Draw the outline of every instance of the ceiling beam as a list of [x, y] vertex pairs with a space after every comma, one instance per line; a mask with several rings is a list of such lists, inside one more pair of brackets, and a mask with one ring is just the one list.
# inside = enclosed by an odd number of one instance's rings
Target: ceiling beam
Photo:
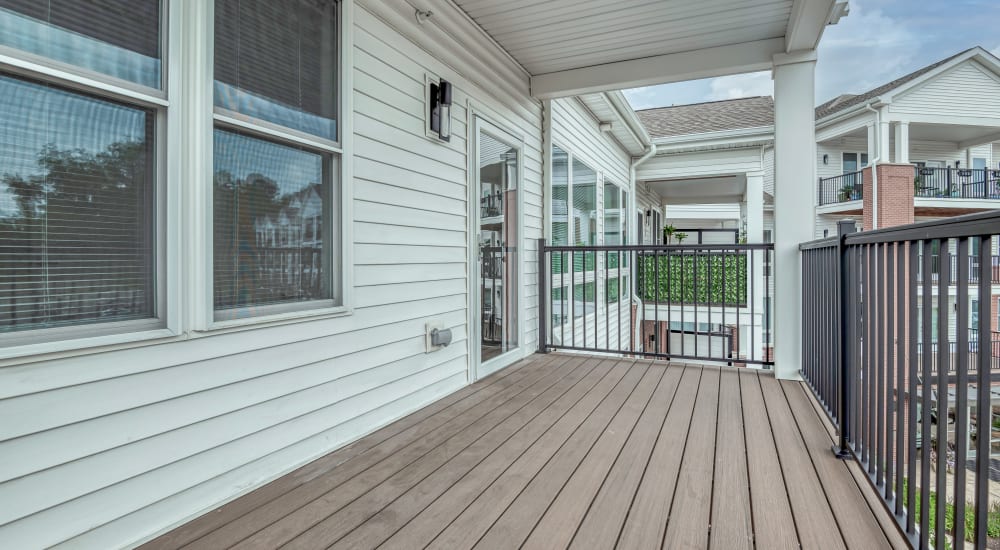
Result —
[[775, 38], [750, 42], [603, 64], [531, 76], [531, 94], [538, 99], [547, 99], [675, 82], [767, 70], [771, 70], [773, 55], [785, 52], [785, 38]]
[[842, 15], [846, 14], [846, 3], [838, 3], [834, 0], [794, 0], [785, 35], [785, 52], [816, 49], [826, 25], [832, 21], [836, 22]]

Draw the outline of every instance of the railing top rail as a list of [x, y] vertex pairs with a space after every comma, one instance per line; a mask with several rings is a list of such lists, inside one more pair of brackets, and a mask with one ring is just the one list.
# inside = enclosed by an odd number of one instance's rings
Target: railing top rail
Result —
[[773, 243], [758, 243], [754, 244], [703, 244], [681, 245], [596, 245], [588, 246], [558, 245], [545, 245], [544, 250], [548, 252], [600, 252], [607, 251], [611, 252], [622, 251], [652, 252], [657, 251], [713, 251], [726, 252], [750, 250], [773, 250]]
[[820, 178], [820, 181], [825, 182], [835, 180], [840, 178], [844, 178], [846, 176], [855, 176], [863, 174], [863, 170], [857, 170], [859, 171], [847, 172], [838, 175], [826, 177], [827, 178]]
[[838, 246], [839, 242], [839, 237], [827, 237], [829, 238], [820, 239], [799, 244], [799, 249], [800, 251], [824, 248], [829, 248]]
[[970, 237], [996, 234], [1000, 225], [1000, 210], [984, 212], [918, 223], [897, 227], [874, 230], [850, 234], [846, 238], [846, 244], [851, 245], [952, 238], [963, 237]]

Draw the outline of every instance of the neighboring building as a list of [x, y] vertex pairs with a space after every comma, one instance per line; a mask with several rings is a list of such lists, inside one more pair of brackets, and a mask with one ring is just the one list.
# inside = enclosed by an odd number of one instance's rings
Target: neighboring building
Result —
[[[835, 235], [837, 220], [855, 219], [859, 230], [898, 225], [1000, 208], [1000, 59], [977, 46], [864, 93], [842, 95], [816, 107], [817, 179], [814, 196], [816, 238]], [[770, 239], [773, 229], [775, 158], [773, 144], [773, 104], [770, 96], [738, 99], [636, 111], [657, 146], [657, 155], [641, 167], [637, 177], [639, 208], [663, 213], [666, 224], [681, 229], [736, 229], [751, 242]], [[1000, 330], [1000, 285], [994, 285], [992, 331]], [[1000, 250], [994, 241], [994, 271], [1000, 273]], [[872, 176], [871, 161], [877, 161], [877, 183]], [[954, 338], [956, 327], [952, 317], [948, 333]], [[756, 198], [762, 210], [747, 207]], [[879, 191], [873, 202], [873, 187]]]

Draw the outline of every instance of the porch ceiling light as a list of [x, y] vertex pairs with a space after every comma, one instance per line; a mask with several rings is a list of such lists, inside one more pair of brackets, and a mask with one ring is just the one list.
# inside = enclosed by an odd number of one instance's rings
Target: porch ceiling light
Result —
[[436, 132], [439, 138], [443, 141], [450, 142], [451, 122], [452, 90], [452, 84], [442, 78], [438, 83], [430, 83], [430, 127], [431, 131]]

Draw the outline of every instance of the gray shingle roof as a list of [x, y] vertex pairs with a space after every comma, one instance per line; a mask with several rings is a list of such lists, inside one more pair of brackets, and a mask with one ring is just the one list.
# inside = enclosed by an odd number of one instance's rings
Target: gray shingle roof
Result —
[[853, 106], [861, 104], [901, 86], [917, 78], [959, 56], [971, 50], [965, 50], [947, 58], [922, 68], [882, 85], [860, 94], [844, 94], [819, 105], [815, 110], [815, 118], [818, 120], [825, 117]]
[[773, 125], [774, 121], [773, 99], [768, 96], [754, 97], [686, 105], [640, 110], [636, 113], [652, 138], [759, 127]]

